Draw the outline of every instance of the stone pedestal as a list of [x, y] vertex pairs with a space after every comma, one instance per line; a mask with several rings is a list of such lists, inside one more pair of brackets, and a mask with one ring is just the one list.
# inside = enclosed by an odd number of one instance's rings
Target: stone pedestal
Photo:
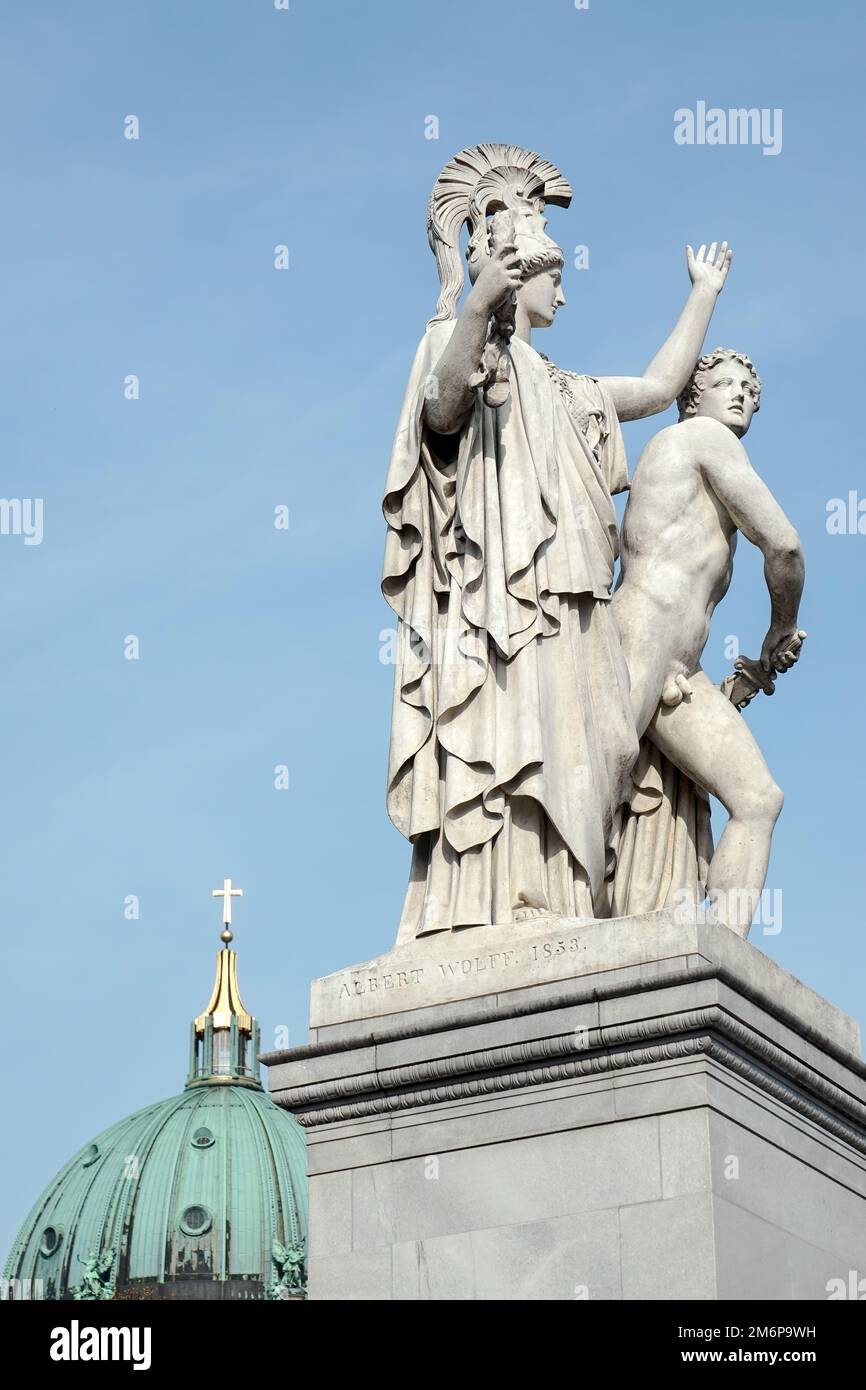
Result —
[[866, 1279], [866, 1077], [857, 1025], [756, 949], [722, 927], [678, 923], [671, 912], [595, 923], [555, 921], [443, 934], [315, 982], [312, 989], [311, 1046], [266, 1056], [272, 1095], [307, 1128], [310, 1182], [310, 1294], [317, 1299], [821, 1299]]

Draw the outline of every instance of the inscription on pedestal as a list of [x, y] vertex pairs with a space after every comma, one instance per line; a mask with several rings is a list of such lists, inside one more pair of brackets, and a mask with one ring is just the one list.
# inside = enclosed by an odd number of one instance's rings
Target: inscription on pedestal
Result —
[[542, 982], [605, 970], [682, 953], [684, 929], [669, 911], [589, 923], [573, 920], [545, 921], [472, 929], [472, 951], [460, 951], [460, 933], [447, 932], [398, 948], [374, 960], [314, 981], [311, 1000], [311, 1027], [315, 1027], [423, 1007], [535, 985]]

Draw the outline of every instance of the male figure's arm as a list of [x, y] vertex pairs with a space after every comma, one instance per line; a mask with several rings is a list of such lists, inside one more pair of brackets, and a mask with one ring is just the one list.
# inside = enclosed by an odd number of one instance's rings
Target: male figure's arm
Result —
[[717, 257], [715, 241], [706, 253], [703, 245], [696, 254], [687, 246], [687, 261], [692, 290], [673, 331], [640, 377], [600, 377], [611, 394], [620, 421], [642, 418], [667, 409], [685, 385], [698, 359], [717, 297], [723, 286], [732, 258], [732, 252], [724, 241]]
[[744, 447], [729, 429], [713, 419], [696, 418], [685, 423], [703, 476], [737, 527], [764, 554], [764, 574], [771, 601], [770, 626], [763, 643], [760, 661], [765, 672], [780, 664], [793, 643], [799, 646], [797, 619], [805, 572], [802, 548], [797, 532], [770, 491], [754, 470]]

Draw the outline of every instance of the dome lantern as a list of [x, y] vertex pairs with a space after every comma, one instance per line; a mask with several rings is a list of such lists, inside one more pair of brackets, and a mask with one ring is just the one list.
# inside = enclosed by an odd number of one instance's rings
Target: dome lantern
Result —
[[212, 890], [212, 897], [222, 897], [222, 948], [217, 952], [215, 981], [210, 1000], [204, 1011], [192, 1023], [190, 1037], [190, 1064], [186, 1087], [219, 1083], [243, 1084], [261, 1088], [260, 1072], [257, 1057], [259, 1049], [259, 1025], [244, 1007], [237, 981], [237, 955], [228, 945], [232, 940], [232, 898], [242, 896], [244, 890], [232, 887], [231, 879], [225, 878], [222, 889]]

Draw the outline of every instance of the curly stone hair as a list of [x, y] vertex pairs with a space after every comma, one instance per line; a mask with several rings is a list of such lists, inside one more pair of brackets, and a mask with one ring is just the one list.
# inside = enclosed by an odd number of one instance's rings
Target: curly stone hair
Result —
[[680, 421], [696, 413], [700, 395], [703, 388], [702, 378], [707, 371], [726, 360], [734, 360], [746, 367], [753, 377], [756, 387], [755, 414], [760, 407], [761, 380], [751, 360], [747, 355], [729, 348], [717, 347], [699, 359], [691, 376], [677, 399]]

